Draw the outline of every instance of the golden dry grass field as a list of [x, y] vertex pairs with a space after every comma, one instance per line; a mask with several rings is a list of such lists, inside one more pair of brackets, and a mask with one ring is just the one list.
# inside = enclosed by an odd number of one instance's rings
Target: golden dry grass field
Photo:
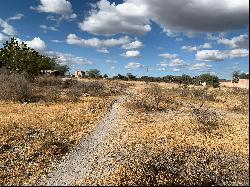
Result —
[[[74, 86], [65, 86], [61, 87], [57, 86], [63, 82], [48, 78], [40, 80], [39, 84], [32, 85], [32, 95], [31, 102], [0, 101], [0, 185], [34, 185], [44, 176], [46, 176], [48, 172], [52, 167], [54, 163], [61, 160], [64, 155], [68, 152], [91, 132], [105, 115], [115, 99], [117, 94], [121, 92], [122, 85], [114, 81], [108, 85], [103, 81], [87, 81], [89, 85], [73, 83]], [[15, 98], [19, 90], [8, 93]]]
[[[212, 88], [208, 89], [201, 87], [189, 88], [185, 88], [175, 85], [162, 83], [158, 84], [153, 84], [137, 83], [128, 99], [120, 110], [121, 114], [114, 132], [108, 138], [106, 145], [99, 154], [109, 155], [116, 160], [113, 172], [107, 173], [102, 165], [106, 165], [102, 161], [98, 164], [103, 171], [99, 178], [84, 178], [76, 182], [77, 185], [177, 185], [246, 185], [250, 182], [248, 180], [249, 136], [248, 99], [248, 91], [243, 89], [221, 88]], [[92, 175], [99, 175], [100, 169]]]
[[[93, 130], [104, 116], [116, 98], [120, 95], [126, 95], [126, 99], [118, 109], [117, 121], [103, 144], [98, 148], [93, 156], [93, 172], [91, 176], [83, 177], [71, 185], [249, 185], [249, 167], [249, 145], [248, 90], [237, 88], [215, 88], [184, 86], [175, 84], [113, 81], [99, 81], [104, 87], [94, 84], [97, 89], [103, 89], [102, 94], [94, 94], [85, 87], [77, 100], [68, 98], [79, 95], [76, 91], [72, 96], [69, 87], [60, 90], [58, 102], [43, 101], [23, 103], [4, 101], [0, 101], [0, 185], [35, 185], [50, 172], [53, 167], [54, 163], [58, 162]], [[37, 88], [35, 96], [42, 91]], [[104, 155], [106, 159], [98, 159]]]

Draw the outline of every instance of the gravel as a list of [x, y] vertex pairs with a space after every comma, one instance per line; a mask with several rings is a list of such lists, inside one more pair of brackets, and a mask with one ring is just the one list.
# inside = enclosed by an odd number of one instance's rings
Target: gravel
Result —
[[[84, 140], [80, 143], [78, 147], [67, 155], [62, 162], [57, 165], [55, 170], [48, 174], [48, 179], [42, 181], [37, 185], [50, 186], [65, 186], [74, 185], [76, 181], [80, 179], [85, 177], [89, 177], [95, 168], [93, 167], [94, 163], [93, 158], [97, 149], [102, 146], [108, 136], [113, 129], [117, 119], [118, 119], [118, 109], [125, 99], [124, 96], [120, 96], [114, 103], [111, 108], [109, 112], [105, 117], [98, 127]], [[103, 157], [99, 157], [98, 159], [106, 159], [104, 154]]]

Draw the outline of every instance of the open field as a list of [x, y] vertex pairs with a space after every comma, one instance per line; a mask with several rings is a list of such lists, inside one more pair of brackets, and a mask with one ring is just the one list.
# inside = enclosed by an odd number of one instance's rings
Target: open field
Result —
[[236, 1], [230, 0], [55, 0], [5, 0], [0, 5], [0, 186], [227, 186], [249, 186], [249, 0]]
[[[64, 173], [59, 177], [64, 178], [68, 185], [248, 185], [249, 167], [249, 145], [248, 90], [237, 88], [210, 88], [198, 86], [183, 86], [175, 84], [113, 81], [104, 80], [96, 81], [83, 81], [83, 84], [74, 83], [66, 86], [62, 84], [56, 97], [56, 103], [51, 99], [45, 99], [52, 94], [47, 90], [58, 90], [58, 83], [53, 84], [40, 80], [39, 84], [44, 86], [34, 86], [33, 94], [29, 102], [0, 101], [0, 133], [1, 137], [0, 154], [0, 185], [35, 185], [44, 180], [53, 181], [54, 174], [51, 179], [46, 176], [50, 173], [54, 172], [61, 175], [57, 170], [65, 169], [63, 165], [57, 169], [57, 164], [63, 161], [65, 165], [81, 157], [81, 150], [76, 151], [77, 157], [70, 150], [85, 148], [80, 146], [90, 139], [102, 120], [117, 98], [123, 96], [124, 98], [116, 108], [116, 112], [108, 114], [108, 118], [113, 118], [104, 129], [102, 137], [92, 150], [88, 149], [88, 160], [80, 162], [84, 164], [78, 168], [78, 173], [73, 172], [71, 177], [74, 181], [67, 181], [68, 173]], [[89, 170], [84, 170], [85, 166]]]
[[[91, 132], [109, 109], [115, 99], [117, 94], [121, 92], [119, 84], [115, 82], [106, 87], [104, 82], [98, 82], [88, 81], [88, 85], [91, 89], [86, 88], [85, 83], [81, 84], [75, 83], [71, 86], [60, 87], [61, 81], [52, 79], [41, 79], [39, 84], [29, 85], [32, 86], [32, 93], [30, 98], [31, 102], [26, 102], [0, 101], [0, 155], [0, 185], [34, 185], [40, 180], [42, 176], [46, 175], [55, 162], [60, 161], [64, 155], [68, 152]], [[14, 97], [18, 92], [20, 90], [14, 90]], [[13, 94], [10, 91], [9, 95]]]

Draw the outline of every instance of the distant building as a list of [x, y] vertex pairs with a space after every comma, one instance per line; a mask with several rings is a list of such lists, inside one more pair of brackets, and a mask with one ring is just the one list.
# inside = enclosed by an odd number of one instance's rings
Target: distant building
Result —
[[85, 72], [80, 70], [76, 70], [78, 71], [75, 71], [75, 77], [80, 78], [86, 77], [85, 76]]

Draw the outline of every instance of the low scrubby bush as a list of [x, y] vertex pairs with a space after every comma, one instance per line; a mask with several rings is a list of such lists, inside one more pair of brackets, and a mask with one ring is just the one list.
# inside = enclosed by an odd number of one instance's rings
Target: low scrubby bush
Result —
[[34, 81], [34, 83], [35, 83], [39, 86], [62, 86], [64, 82], [63, 81], [61, 78], [50, 76], [38, 76], [40, 77], [36, 77]]
[[221, 117], [217, 112], [207, 108], [197, 107], [196, 107], [192, 109], [192, 111], [195, 117], [199, 124], [199, 131], [204, 132], [210, 132], [215, 129], [219, 127], [219, 126], [223, 124], [223, 121]]
[[180, 146], [166, 151], [158, 151], [153, 154], [137, 153], [137, 155], [131, 158], [128, 163], [125, 163], [119, 170], [115, 176], [118, 186], [211, 186], [218, 185], [220, 186], [237, 184], [242, 182], [247, 183], [248, 173], [246, 168], [242, 168], [243, 163], [242, 162], [243, 157], [216, 150], [210, 150], [196, 146]]
[[132, 95], [131, 97], [131, 101], [128, 103], [129, 107], [130, 108], [147, 111], [147, 112], [154, 111], [162, 111], [170, 109], [172, 110], [176, 110], [179, 106], [182, 103], [180, 103], [176, 101], [170, 96], [169, 96], [168, 92], [160, 87], [159, 85], [155, 84], [150, 84], [150, 86], [146, 88], [142, 91], [140, 95]]
[[5, 70], [1, 70], [0, 75], [0, 100], [9, 101], [18, 101], [22, 102], [27, 101], [31, 98], [31, 88], [29, 80], [26, 79], [25, 75], [21, 74], [13, 73], [11, 73]]
[[70, 97], [74, 100], [75, 100], [80, 97], [84, 94], [86, 94], [92, 96], [101, 96], [105, 95], [104, 88], [105, 90], [103, 83], [95, 81], [92, 81], [88, 82], [78, 82], [74, 84], [70, 87], [69, 88], [68, 93], [69, 97]]

